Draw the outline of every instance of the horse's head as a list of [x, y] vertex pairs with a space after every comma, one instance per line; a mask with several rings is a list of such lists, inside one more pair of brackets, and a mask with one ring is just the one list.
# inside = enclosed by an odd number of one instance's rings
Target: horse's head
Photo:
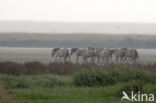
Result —
[[54, 48], [52, 51], [52, 58], [55, 54], [60, 48]]
[[71, 51], [71, 55], [76, 52], [78, 48], [72, 48]]

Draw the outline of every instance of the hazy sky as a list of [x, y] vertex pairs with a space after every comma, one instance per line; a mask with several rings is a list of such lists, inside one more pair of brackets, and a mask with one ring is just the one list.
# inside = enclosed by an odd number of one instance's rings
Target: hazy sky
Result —
[[0, 21], [6, 20], [11, 20], [38, 21], [54, 21], [73, 22], [128, 22], [149, 23], [156, 23], [156, 0], [0, 0]]

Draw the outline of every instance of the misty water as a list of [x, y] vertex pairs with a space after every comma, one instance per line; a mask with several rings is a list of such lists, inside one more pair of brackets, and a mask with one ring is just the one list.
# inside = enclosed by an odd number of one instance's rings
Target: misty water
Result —
[[[39, 61], [43, 63], [45, 63], [54, 62], [54, 58], [51, 57], [52, 48], [21, 48], [5, 47], [0, 47], [0, 61], [10, 61], [22, 63], [24, 62]], [[140, 60], [146, 63], [149, 63], [156, 62], [156, 49], [138, 49]], [[74, 63], [75, 61], [75, 55], [72, 55], [71, 58]], [[81, 61], [81, 58], [80, 59]]]

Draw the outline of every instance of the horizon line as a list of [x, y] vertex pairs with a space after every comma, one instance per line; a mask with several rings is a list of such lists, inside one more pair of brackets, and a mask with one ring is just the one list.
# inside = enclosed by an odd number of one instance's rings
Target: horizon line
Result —
[[101, 21], [96, 21], [98, 22], [94, 21], [89, 22], [91, 21], [46, 21], [42, 20], [44, 21], [34, 20], [0, 20], [0, 22], [33, 22], [31, 23], [35, 22], [33, 23], [42, 22], [55, 23], [78, 23], [76, 24], [81, 23], [92, 23], [105, 24], [103, 23], [108, 24], [118, 23], [121, 24], [156, 24], [155, 22], [108, 22], [104, 21], [106, 22], [103, 21], [99, 22]]

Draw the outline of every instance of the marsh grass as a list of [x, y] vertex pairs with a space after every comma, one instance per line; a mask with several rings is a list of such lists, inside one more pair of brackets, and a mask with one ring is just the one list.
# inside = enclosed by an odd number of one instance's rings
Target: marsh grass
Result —
[[[142, 65], [144, 64], [130, 65], [108, 64], [104, 65], [86, 64], [79, 64], [67, 63], [63, 64], [53, 63], [46, 65], [42, 64], [39, 62], [33, 62], [22, 64], [15, 63], [11, 62], [0, 63], [0, 81], [4, 86], [2, 90], [2, 94], [6, 94], [6, 97], [9, 98], [9, 96], [18, 103], [120, 103], [121, 96], [123, 90], [127, 90], [127, 92], [134, 91], [143, 91], [156, 94], [156, 74], [155, 69], [156, 65], [154, 64]], [[124, 101], [124, 103], [129, 103], [128, 101]], [[8, 102], [12, 103], [12, 101]], [[7, 92], [9, 95], [8, 97]], [[11, 99], [6, 99], [9, 100]], [[1, 102], [4, 103], [6, 102]]]
[[35, 61], [33, 62], [26, 62], [23, 64], [12, 62], [0, 62], [0, 74], [18, 75], [35, 75], [48, 74], [65, 75], [72, 75], [76, 72], [86, 69], [101, 69], [105, 71], [109, 70], [110, 69], [116, 69], [121, 68], [122, 70], [126, 69], [130, 70], [129, 69], [136, 71], [145, 71], [147, 73], [151, 74], [156, 73], [156, 63], [150, 64], [107, 64], [103, 65], [91, 64], [75, 64], [70, 62], [62, 63], [57, 63], [55, 62], [47, 64], [43, 64], [40, 62]]

